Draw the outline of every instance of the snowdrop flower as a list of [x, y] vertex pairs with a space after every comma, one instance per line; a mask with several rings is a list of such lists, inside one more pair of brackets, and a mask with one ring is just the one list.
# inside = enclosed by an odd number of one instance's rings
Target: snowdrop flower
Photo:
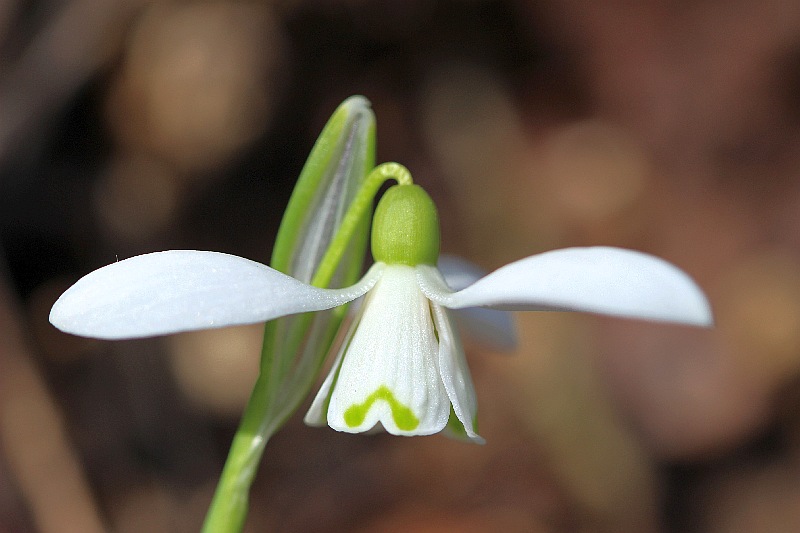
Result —
[[535, 255], [510, 264], [455, 292], [450, 288], [436, 266], [439, 255], [439, 224], [436, 208], [427, 193], [418, 186], [409, 183], [392, 186], [379, 201], [373, 220], [371, 245], [375, 263], [361, 280], [343, 289], [320, 289], [247, 259], [214, 252], [170, 251], [138, 256], [106, 266], [82, 278], [57, 300], [49, 318], [58, 329], [75, 334], [110, 339], [144, 337], [200, 329], [268, 321], [282, 316], [334, 308], [364, 296], [364, 300], [336, 356], [333, 366], [305, 417], [305, 422], [351, 433], [364, 432], [378, 426], [395, 435], [428, 435], [447, 429], [451, 433], [479, 443], [476, 396], [463, 351], [448, 310], [475, 307], [515, 310], [569, 310], [701, 326], [711, 325], [712, 317], [708, 302], [696, 284], [681, 270], [658, 258], [634, 251], [606, 247], [570, 248]]

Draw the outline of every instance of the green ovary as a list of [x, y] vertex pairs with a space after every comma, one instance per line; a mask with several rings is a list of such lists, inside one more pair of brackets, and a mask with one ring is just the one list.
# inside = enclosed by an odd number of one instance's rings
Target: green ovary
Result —
[[411, 266], [422, 264], [435, 265], [439, 257], [440, 233], [438, 215], [435, 205], [430, 197], [420, 186], [412, 185], [395, 185], [387, 190], [377, 205], [373, 220], [371, 243], [372, 254], [375, 260], [389, 264], [401, 264]]
[[409, 408], [398, 401], [390, 389], [383, 385], [367, 397], [363, 403], [350, 406], [344, 413], [344, 421], [350, 427], [357, 427], [363, 423], [369, 410], [376, 401], [383, 400], [390, 406], [393, 419], [397, 428], [403, 431], [410, 431], [415, 429], [419, 424], [419, 420]]

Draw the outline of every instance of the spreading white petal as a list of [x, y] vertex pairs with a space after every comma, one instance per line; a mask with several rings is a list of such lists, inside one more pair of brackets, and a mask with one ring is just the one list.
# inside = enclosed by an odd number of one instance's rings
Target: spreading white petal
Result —
[[486, 441], [476, 433], [477, 399], [464, 352], [457, 334], [455, 333], [447, 312], [444, 308], [436, 304], [430, 304], [439, 339], [439, 362], [441, 378], [453, 407], [453, 411], [463, 426], [463, 430], [469, 439], [482, 445]]
[[425, 435], [439, 432], [446, 426], [450, 409], [450, 401], [439, 374], [438, 345], [434, 330], [428, 301], [419, 290], [413, 267], [392, 265], [386, 266], [382, 277], [363, 302], [363, 314], [343, 359], [332, 392], [328, 409], [328, 423], [334, 429], [351, 433], [367, 431], [379, 423], [390, 433], [400, 435]]
[[518, 310], [561, 310], [584, 311], [618, 316], [705, 326], [713, 323], [710, 307], [703, 293], [687, 274], [664, 260], [640, 252], [606, 247], [591, 247], [556, 250], [526, 258], [503, 267], [466, 288], [454, 293], [436, 279], [435, 275], [424, 272], [434, 267], [420, 267], [420, 285], [424, 293], [435, 302], [450, 308], [481, 306]]
[[[477, 308], [456, 309], [453, 315], [461, 331], [465, 333], [470, 339], [490, 349], [500, 351], [512, 351], [517, 345], [516, 330], [513, 319], [510, 313], [494, 309]], [[486, 272], [476, 265], [461, 258], [449, 255], [441, 255], [438, 262], [438, 269], [444, 279], [445, 285], [454, 291], [464, 289], [486, 275]]]
[[108, 339], [138, 338], [201, 329], [262, 322], [289, 314], [326, 309], [342, 305], [362, 295], [372, 287], [380, 276], [381, 265], [377, 265], [355, 286], [338, 290], [315, 288], [259, 263], [236, 256], [214, 252], [190, 251], [165, 251], [138, 256], [106, 266], [85, 276], [63, 294], [53, 306], [50, 316], [51, 323], [63, 331], [79, 335]]

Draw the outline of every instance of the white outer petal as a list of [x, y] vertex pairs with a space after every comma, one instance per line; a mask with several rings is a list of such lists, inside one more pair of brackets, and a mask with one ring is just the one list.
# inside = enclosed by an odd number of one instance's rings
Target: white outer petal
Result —
[[[516, 347], [517, 341], [515, 324], [510, 313], [501, 310], [480, 308], [455, 309], [453, 315], [461, 331], [474, 341], [490, 349], [500, 351], [511, 351]], [[438, 262], [438, 271], [444, 279], [446, 286], [455, 291], [468, 287], [487, 273], [476, 265], [459, 257], [448, 255], [441, 255]]]
[[431, 282], [433, 276], [420, 276], [421, 289], [431, 300], [450, 308], [485, 306], [517, 310], [561, 310], [584, 311], [633, 318], [707, 326], [713, 323], [710, 307], [703, 293], [688, 275], [673, 265], [659, 258], [639, 252], [609, 247], [589, 247], [557, 250], [529, 257], [505, 266], [455, 294], [445, 286]]
[[257, 262], [224, 253], [180, 250], [153, 253], [138, 256], [106, 266], [85, 276], [66, 291], [55, 303], [50, 314], [51, 323], [63, 331], [78, 335], [107, 339], [138, 338], [194, 330], [262, 322], [286, 315], [332, 308], [346, 303], [364, 294], [374, 285], [380, 275], [380, 266], [373, 267], [361, 281], [348, 288], [335, 290], [312, 287]]
[[432, 303], [431, 307], [439, 338], [439, 364], [442, 381], [452, 404], [453, 410], [461, 423], [469, 439], [482, 445], [486, 441], [476, 433], [477, 399], [465, 355], [457, 334], [452, 326], [447, 311], [441, 306]]
[[[428, 301], [420, 291], [413, 267], [392, 265], [385, 267], [382, 277], [367, 296], [363, 304], [363, 315], [342, 361], [338, 376], [334, 384], [328, 410], [328, 423], [333, 429], [352, 433], [368, 431], [379, 422], [390, 433], [397, 435], [426, 435], [440, 432], [446, 425], [450, 410], [450, 401], [439, 374], [438, 349]], [[363, 417], [350, 418], [347, 413], [354, 406], [364, 406], [368, 399], [384, 386], [401, 405], [409, 408], [419, 423], [414, 427], [399, 427], [389, 402], [378, 398], [366, 410]]]

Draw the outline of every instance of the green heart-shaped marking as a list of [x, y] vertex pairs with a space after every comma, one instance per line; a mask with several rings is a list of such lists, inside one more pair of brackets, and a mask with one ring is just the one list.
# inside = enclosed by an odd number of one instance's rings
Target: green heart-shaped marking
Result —
[[362, 424], [369, 410], [376, 401], [381, 400], [385, 401], [390, 406], [393, 420], [398, 429], [405, 431], [410, 431], [419, 426], [419, 420], [414, 414], [411, 409], [398, 401], [390, 389], [383, 384], [376, 391], [369, 395], [363, 403], [351, 405], [344, 413], [344, 421], [350, 427], [356, 427]]

